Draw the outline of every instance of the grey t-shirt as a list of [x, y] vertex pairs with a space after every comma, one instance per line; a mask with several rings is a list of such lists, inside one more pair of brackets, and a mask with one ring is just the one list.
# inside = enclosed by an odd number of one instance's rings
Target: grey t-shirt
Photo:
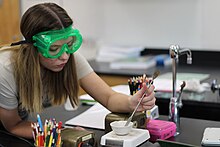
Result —
[[[18, 107], [19, 105], [17, 92], [14, 75], [13, 74], [13, 70], [11, 60], [10, 62], [11, 51], [1, 51], [0, 54], [0, 107], [7, 109], [14, 109]], [[75, 52], [74, 54], [76, 63], [76, 67], [78, 79], [80, 79], [92, 72], [93, 70], [86, 60], [79, 52]]]

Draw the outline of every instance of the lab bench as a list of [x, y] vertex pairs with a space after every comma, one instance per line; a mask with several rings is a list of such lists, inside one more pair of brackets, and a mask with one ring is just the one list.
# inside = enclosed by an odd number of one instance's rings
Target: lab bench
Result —
[[[203, 134], [205, 128], [210, 127], [218, 127], [220, 126], [220, 122], [216, 121], [205, 120], [182, 117], [180, 119], [180, 134], [174, 137], [169, 138], [168, 140], [174, 142], [185, 143], [190, 144], [194, 146], [200, 146]], [[44, 120], [50, 118], [57, 118], [55, 119], [61, 121], [64, 123], [68, 120], [74, 117], [90, 108], [90, 106], [84, 105], [80, 105], [77, 110], [73, 111], [66, 111], [64, 107], [62, 106], [52, 107], [45, 109], [41, 115], [41, 119]], [[30, 147], [33, 140], [29, 140], [4, 133], [0, 133], [0, 145], [9, 146], [26, 147]], [[101, 136], [105, 135], [105, 131], [99, 129], [85, 128], [95, 133], [95, 138], [98, 144], [98, 147], [101, 146], [100, 143]], [[143, 144], [139, 147], [153, 147], [154, 143], [148, 141]], [[168, 117], [164, 115], [160, 115], [159, 119], [164, 120], [168, 120]], [[36, 118], [30, 117], [29, 120], [37, 121], [36, 120]]]
[[[182, 97], [183, 102], [183, 106], [180, 110], [180, 117], [196, 118], [201, 119], [220, 121], [220, 117], [217, 117], [220, 112], [220, 99], [218, 91], [212, 92], [211, 90], [200, 93], [192, 92], [183, 92]], [[94, 60], [90, 60], [89, 62], [92, 67], [97, 74], [105, 81], [111, 86], [122, 84], [127, 84], [127, 79], [133, 76], [138, 76], [143, 75], [143, 73], [147, 74], [148, 76], [152, 75], [155, 70], [160, 70], [161, 74], [169, 72], [172, 72], [172, 65], [168, 66], [158, 66], [146, 69], [111, 69], [109, 63], [105, 62], [97, 62]], [[177, 73], [203, 73], [211, 75], [209, 78], [203, 81], [204, 82], [211, 84], [214, 79], [220, 82], [220, 64], [219, 60], [220, 52], [205, 52], [193, 51], [193, 64], [189, 65], [183, 63], [187, 61], [180, 61], [177, 67]], [[171, 93], [156, 93], [156, 99], [157, 97], [156, 103], [159, 107], [159, 113], [162, 115], [168, 115], [169, 111], [169, 104]], [[152, 50], [147, 52], [151, 53], [149, 54], [156, 53]], [[162, 52], [155, 51], [157, 54]], [[161, 53], [167, 53], [166, 51]]]

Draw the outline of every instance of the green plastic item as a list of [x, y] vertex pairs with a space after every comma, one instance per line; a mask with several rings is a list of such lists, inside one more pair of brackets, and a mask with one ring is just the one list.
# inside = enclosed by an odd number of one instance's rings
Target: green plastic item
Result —
[[[82, 43], [82, 37], [79, 31], [80, 30], [74, 29], [72, 27], [72, 25], [68, 27], [60, 30], [54, 30], [42, 32], [37, 34], [32, 37], [34, 41], [35, 41], [34, 46], [36, 46], [38, 50], [44, 57], [49, 58], [58, 58], [65, 52], [69, 54], [73, 53], [78, 50]], [[57, 41], [61, 41], [61, 40], [65, 42], [64, 44], [60, 45], [61, 44]]]

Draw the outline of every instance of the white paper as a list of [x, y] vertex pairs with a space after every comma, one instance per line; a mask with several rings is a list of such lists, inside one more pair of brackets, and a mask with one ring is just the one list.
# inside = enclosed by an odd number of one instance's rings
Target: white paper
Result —
[[[97, 101], [93, 106], [84, 112], [77, 116], [65, 122], [66, 125], [80, 126], [85, 127], [92, 128], [103, 129], [105, 128], [104, 124], [105, 118], [108, 113], [110, 113], [110, 111], [108, 110], [103, 106], [99, 103]], [[116, 85], [118, 86], [113, 86], [112, 89], [118, 92], [125, 94], [129, 94], [129, 89], [128, 85]], [[80, 96], [80, 99], [87, 100], [94, 100], [92, 97], [87, 94]]]
[[68, 125], [79, 126], [91, 128], [104, 129], [105, 127], [105, 119], [106, 115], [110, 113], [110, 111], [108, 110], [103, 106], [99, 103], [97, 103], [90, 108], [84, 112], [77, 116], [65, 122], [65, 125]]

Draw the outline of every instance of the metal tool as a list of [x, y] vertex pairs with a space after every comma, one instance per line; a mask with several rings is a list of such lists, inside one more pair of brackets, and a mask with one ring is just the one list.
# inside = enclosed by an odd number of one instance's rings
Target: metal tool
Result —
[[[125, 125], [126, 126], [130, 123], [133, 117], [139, 106], [147, 92], [147, 90], [146, 90], [139, 101], [136, 107], [129, 118], [128, 119]], [[152, 79], [149, 83], [148, 88], [148, 90], [153, 83], [153, 80], [157, 77], [159, 76], [160, 72], [159, 71], [155, 71], [153, 75]]]

